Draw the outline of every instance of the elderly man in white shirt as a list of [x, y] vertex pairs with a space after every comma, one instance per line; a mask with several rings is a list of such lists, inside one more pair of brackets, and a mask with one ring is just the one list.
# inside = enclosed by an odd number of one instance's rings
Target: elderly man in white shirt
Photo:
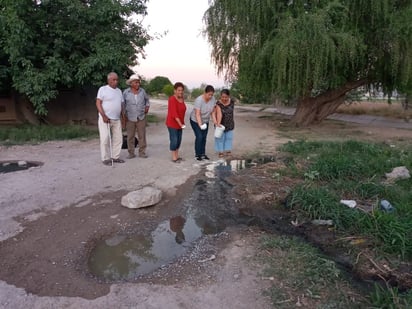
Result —
[[121, 122], [123, 98], [121, 90], [117, 87], [118, 83], [118, 75], [114, 72], [110, 72], [107, 77], [107, 85], [100, 87], [97, 94], [96, 105], [98, 112], [98, 124], [100, 139], [101, 161], [102, 159], [103, 164], [108, 165], [115, 163], [125, 163], [120, 157], [122, 142], [122, 126]]

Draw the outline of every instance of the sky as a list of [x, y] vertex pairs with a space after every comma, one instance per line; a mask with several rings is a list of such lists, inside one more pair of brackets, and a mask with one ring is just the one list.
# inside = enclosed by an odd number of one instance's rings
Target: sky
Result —
[[212, 85], [216, 88], [223, 87], [225, 84], [223, 77], [218, 77], [214, 66], [211, 61], [210, 55], [211, 49], [208, 44], [206, 39], [202, 36], [201, 31], [203, 26], [202, 17], [208, 6], [208, 0], [149, 0], [147, 4], [147, 9], [148, 15], [143, 19], [143, 24], [146, 28], [149, 27], [149, 34], [168, 32], [163, 38], [153, 40], [145, 47], [146, 59], [139, 59], [140, 64], [132, 69], [138, 74], [149, 80], [157, 76], [164, 76], [169, 78], [172, 83], [180, 81], [191, 89], [200, 87], [202, 83]]

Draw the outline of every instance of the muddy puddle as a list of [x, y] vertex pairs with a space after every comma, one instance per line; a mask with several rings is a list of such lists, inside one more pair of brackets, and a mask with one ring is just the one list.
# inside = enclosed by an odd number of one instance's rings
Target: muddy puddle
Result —
[[43, 165], [44, 164], [40, 162], [30, 161], [19, 160], [21, 161], [12, 160], [14, 161], [0, 161], [0, 174], [3, 173], [8, 173], [20, 171], [25, 170]]
[[256, 224], [258, 221], [250, 212], [238, 207], [236, 199], [228, 198], [229, 192], [233, 186], [225, 179], [234, 173], [264, 163], [274, 161], [273, 157], [267, 157], [254, 160], [221, 160], [205, 165], [205, 178], [197, 181], [190, 196], [183, 201], [184, 206], [182, 214], [160, 222], [154, 230], [148, 235], [113, 235], [97, 242], [90, 254], [88, 262], [89, 271], [98, 278], [110, 281], [124, 280], [128, 281], [149, 273], [170, 263], [177, 259], [190, 249], [195, 241], [204, 235], [216, 234], [224, 230], [228, 225], [245, 224]]

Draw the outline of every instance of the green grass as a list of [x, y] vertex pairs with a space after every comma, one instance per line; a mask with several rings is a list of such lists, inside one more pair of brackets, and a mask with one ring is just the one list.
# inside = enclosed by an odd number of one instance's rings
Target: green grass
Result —
[[[382, 144], [374, 144], [355, 141], [337, 142], [310, 142], [300, 141], [286, 144], [280, 149], [293, 157], [287, 159], [287, 163], [301, 161], [304, 169], [299, 170], [300, 176], [304, 181], [293, 189], [289, 197], [288, 206], [303, 213], [312, 219], [332, 219], [336, 227], [342, 232], [349, 234], [358, 234], [367, 236], [376, 243], [377, 249], [383, 252], [397, 255], [405, 259], [412, 259], [412, 189], [412, 179], [400, 180], [393, 184], [384, 184], [384, 175], [397, 166], [405, 166], [412, 171], [412, 149], [401, 149]], [[351, 199], [356, 200], [358, 204], [365, 204], [372, 208], [372, 212], [366, 212], [356, 208], [352, 210], [340, 204], [340, 199]], [[386, 213], [380, 210], [378, 202], [382, 199], [389, 200], [396, 209], [394, 213]]]
[[148, 113], [146, 116], [146, 119], [148, 123], [159, 123], [159, 119], [156, 115]]
[[[267, 278], [273, 278], [273, 285], [265, 292], [271, 299], [275, 308], [294, 308], [298, 299], [306, 298], [310, 308], [362, 308], [362, 304], [365, 304], [366, 299], [352, 289], [342, 273], [335, 263], [325, 257], [315, 248], [303, 241], [295, 237], [279, 236], [267, 236], [262, 239], [262, 250], [267, 253], [265, 260], [266, 267], [263, 271], [263, 276]], [[277, 284], [278, 280], [283, 284]]]
[[83, 138], [91, 138], [99, 136], [97, 128], [91, 128], [83, 126], [75, 125], [52, 126], [48, 125], [20, 125], [22, 126], [10, 127], [0, 127], [0, 145], [12, 145], [28, 143], [36, 143], [53, 140], [65, 140]]
[[[75, 125], [63, 125], [59, 126], [47, 125], [30, 125], [26, 124], [12, 127], [8, 126], [0, 127], [0, 145], [4, 145], [8, 146], [29, 143], [34, 144], [47, 141], [56, 140], [65, 140], [85, 138], [93, 138], [98, 137], [98, 131], [97, 124], [95, 127]], [[147, 114], [147, 123], [157, 123], [160, 121], [157, 116], [152, 114]]]
[[379, 285], [375, 284], [375, 288], [373, 292], [370, 296], [370, 301], [373, 307], [372, 308], [398, 309], [404, 309], [411, 308], [412, 304], [412, 291], [404, 293], [400, 293], [396, 287], [393, 288], [389, 287], [383, 287]]

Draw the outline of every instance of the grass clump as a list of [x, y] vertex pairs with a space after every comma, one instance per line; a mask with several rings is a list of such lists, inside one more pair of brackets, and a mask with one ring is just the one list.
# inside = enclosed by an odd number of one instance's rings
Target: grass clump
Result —
[[96, 127], [92, 129], [88, 127], [76, 125], [64, 125], [60, 126], [40, 125], [25, 125], [13, 127], [0, 127], [0, 144], [5, 145], [11, 145], [29, 143], [36, 143], [53, 140], [65, 140], [81, 138], [93, 138], [99, 135]]
[[[311, 219], [332, 219], [336, 228], [344, 233], [364, 235], [373, 240], [375, 247], [383, 252], [397, 255], [404, 259], [412, 259], [412, 190], [412, 179], [400, 180], [392, 184], [384, 183], [386, 173], [391, 172], [394, 167], [405, 166], [410, 170], [412, 166], [412, 152], [407, 149], [400, 149], [381, 144], [376, 144], [356, 141], [334, 142], [310, 142], [300, 141], [295, 143], [290, 142], [284, 145], [281, 150], [292, 155], [294, 161], [301, 161], [300, 177], [304, 178], [304, 182], [294, 188], [289, 197], [288, 206], [303, 213]], [[368, 209], [358, 208], [352, 209], [340, 204], [340, 199], [351, 199], [356, 201], [358, 205], [366, 205]], [[379, 208], [381, 199], [386, 199], [397, 209], [391, 213], [386, 213]]]
[[371, 308], [376, 308], [399, 309], [404, 309], [411, 308], [412, 302], [412, 291], [404, 293], [399, 292], [398, 288], [394, 287], [393, 288], [389, 287], [384, 287], [375, 283], [373, 294], [372, 292], [370, 296], [370, 301], [373, 307]]
[[[267, 292], [276, 308], [291, 308], [297, 306], [316, 308], [362, 308], [361, 304], [365, 304], [366, 299], [352, 290], [341, 272], [334, 262], [324, 257], [317, 249], [295, 237], [279, 236], [267, 236], [262, 239], [263, 252], [267, 253], [265, 264], [267, 265], [263, 272], [264, 277], [272, 279], [273, 283]], [[278, 279], [283, 284], [277, 284]]]

